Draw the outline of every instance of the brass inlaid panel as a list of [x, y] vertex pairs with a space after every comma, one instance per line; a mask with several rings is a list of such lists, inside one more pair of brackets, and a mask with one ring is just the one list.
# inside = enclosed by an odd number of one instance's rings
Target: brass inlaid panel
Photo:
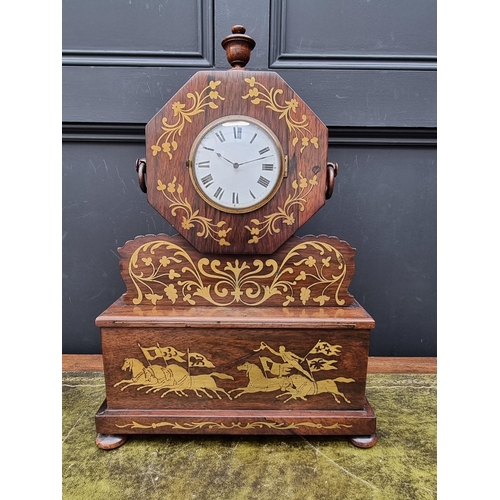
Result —
[[352, 403], [339, 388], [339, 384], [347, 384], [355, 382], [353, 378], [340, 376], [333, 378], [315, 378], [318, 372], [337, 370], [337, 361], [343, 347], [319, 340], [303, 357], [291, 351], [284, 345], [275, 348], [262, 341], [259, 347], [252, 351], [256, 353], [263, 352], [258, 357], [258, 363], [246, 361], [236, 366], [236, 370], [245, 373], [248, 383], [244, 386], [226, 389], [217, 384], [223, 381], [231, 381], [235, 379], [231, 374], [215, 371], [216, 366], [205, 354], [192, 351], [188, 348], [181, 351], [172, 346], [162, 346], [158, 344], [146, 348], [137, 343], [145, 362], [137, 358], [126, 357], [120, 369], [129, 374], [129, 378], [122, 379], [113, 385], [123, 391], [131, 387], [146, 394], [161, 393], [161, 398], [171, 395], [182, 397], [189, 397], [193, 394], [199, 397], [236, 399], [247, 394], [280, 392], [269, 397], [282, 400], [283, 404], [291, 400], [299, 400], [306, 401], [308, 397], [326, 393], [332, 396], [337, 403]]
[[[192, 76], [185, 84], [146, 125], [146, 172], [142, 171], [149, 203], [192, 245], [202, 253], [224, 255], [269, 255], [276, 251], [324, 205], [327, 189], [328, 129], [276, 72], [229, 71], [201, 71]], [[243, 204], [231, 203], [227, 199], [220, 205], [215, 198], [216, 186], [209, 197], [193, 180], [193, 168], [192, 158], [193, 146], [207, 128], [232, 116], [244, 117], [248, 122], [259, 123], [273, 133], [283, 155], [284, 165], [281, 181], [266, 192], [266, 196], [248, 210]], [[239, 191], [247, 192], [247, 185], [232, 189], [235, 201]], [[224, 152], [214, 149], [214, 155]]]
[[[155, 305], [201, 305], [228, 306], [233, 305], [256, 306], [265, 304], [283, 306], [344, 306], [351, 302], [347, 287], [354, 270], [352, 260], [353, 249], [344, 242], [331, 238], [294, 239], [282, 247], [278, 253], [265, 258], [204, 256], [174, 237], [144, 237], [145, 242], [141, 244], [141, 237], [127, 244], [126, 252], [129, 256], [122, 264], [122, 273], [128, 289], [126, 298], [136, 305], [148, 304]], [[130, 255], [129, 246], [135, 247]]]

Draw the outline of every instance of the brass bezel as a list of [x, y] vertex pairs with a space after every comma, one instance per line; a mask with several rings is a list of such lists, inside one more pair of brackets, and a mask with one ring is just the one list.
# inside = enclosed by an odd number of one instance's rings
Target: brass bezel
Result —
[[[187, 163], [191, 180], [195, 189], [202, 199], [211, 206], [225, 213], [238, 214], [248, 213], [256, 210], [267, 204], [274, 196], [281, 186], [284, 177], [286, 177], [287, 171], [286, 164], [287, 158], [284, 154], [280, 141], [271, 129], [261, 121], [246, 115], [227, 115], [213, 121], [202, 129], [194, 141], [190, 151]], [[279, 153], [279, 174], [278, 179], [273, 189], [265, 198], [254, 205], [244, 208], [232, 208], [221, 205], [208, 198], [200, 186], [193, 171], [193, 160], [198, 147], [202, 139], [208, 131], [222, 123], [229, 121], [237, 121], [240, 120], [251, 122], [266, 131], [275, 144]]]

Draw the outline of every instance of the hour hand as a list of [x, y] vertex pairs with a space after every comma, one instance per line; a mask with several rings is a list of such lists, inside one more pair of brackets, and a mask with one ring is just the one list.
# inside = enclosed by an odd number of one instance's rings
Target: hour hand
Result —
[[235, 165], [233, 164], [235, 163], [226, 158], [220, 153], [219, 152], [215, 152], [215, 153], [218, 157], [223, 159], [230, 163], [232, 164], [230, 165]]

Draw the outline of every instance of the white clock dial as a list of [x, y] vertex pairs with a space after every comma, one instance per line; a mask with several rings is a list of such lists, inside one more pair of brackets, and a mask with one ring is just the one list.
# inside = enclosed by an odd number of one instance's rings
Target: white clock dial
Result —
[[243, 213], [252, 211], [267, 203], [280, 186], [283, 175], [283, 153], [278, 141], [272, 131], [259, 121], [251, 118], [239, 116], [229, 116], [215, 121], [203, 130], [194, 143], [190, 156], [191, 176], [197, 190], [208, 203], [223, 211], [234, 213]]

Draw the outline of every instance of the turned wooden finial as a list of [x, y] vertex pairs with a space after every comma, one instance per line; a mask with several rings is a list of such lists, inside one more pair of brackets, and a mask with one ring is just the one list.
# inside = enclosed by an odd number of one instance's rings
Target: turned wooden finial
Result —
[[255, 46], [255, 41], [249, 36], [245, 34], [246, 30], [245, 26], [237, 25], [232, 27], [232, 34], [224, 38], [221, 43], [226, 52], [226, 56], [229, 63], [234, 69], [240, 69], [244, 68], [250, 59], [251, 52]]

